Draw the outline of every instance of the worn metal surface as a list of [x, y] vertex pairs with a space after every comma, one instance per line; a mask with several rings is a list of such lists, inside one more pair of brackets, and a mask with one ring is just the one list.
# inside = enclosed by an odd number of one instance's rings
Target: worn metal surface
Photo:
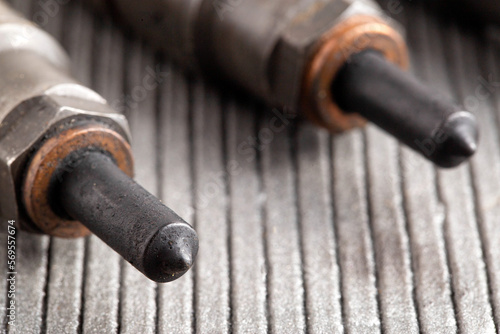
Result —
[[[17, 297], [19, 308], [17, 333], [118, 333], [216, 333], [233, 331], [239, 333], [302, 333], [383, 332], [394, 333], [496, 333], [500, 328], [500, 195], [500, 141], [499, 130], [500, 88], [500, 44], [495, 35], [485, 31], [474, 32], [436, 20], [418, 8], [406, 5], [394, 16], [407, 27], [414, 73], [431, 87], [447, 92], [474, 111], [482, 128], [481, 146], [473, 162], [453, 171], [440, 171], [372, 126], [333, 138], [311, 125], [286, 120], [287, 126], [281, 127], [282, 117], [246, 97], [231, 97], [197, 79], [189, 80], [173, 67], [153, 57], [150, 51], [104, 22], [96, 21], [75, 2], [68, 2], [43, 26], [63, 41], [75, 63], [73, 68], [78, 78], [91, 85], [113, 103], [129, 96], [128, 102], [115, 104], [130, 117], [138, 181], [166, 202], [187, 221], [194, 223], [200, 237], [200, 256], [192, 271], [173, 283], [157, 286], [149, 281], [95, 237], [70, 242], [25, 234], [19, 234]], [[160, 63], [159, 73], [168, 72], [156, 89], [144, 91], [143, 81]], [[32, 16], [42, 10], [27, 0], [17, 0], [16, 6]], [[0, 265], [5, 266], [5, 239], [0, 242]], [[5, 305], [5, 284], [0, 281], [0, 304]], [[262, 140], [257, 151], [252, 148], [259, 133]]]

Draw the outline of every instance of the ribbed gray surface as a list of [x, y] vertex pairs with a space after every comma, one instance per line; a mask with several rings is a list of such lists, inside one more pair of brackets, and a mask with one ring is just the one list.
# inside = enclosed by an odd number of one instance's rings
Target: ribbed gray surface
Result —
[[[44, 27], [62, 41], [72, 58], [76, 77], [97, 90], [130, 118], [138, 181], [195, 226], [200, 236], [200, 251], [195, 268], [178, 281], [163, 285], [152, 284], [95, 237], [71, 241], [23, 234], [18, 236], [17, 327], [9, 330], [13, 333], [226, 333], [344, 333], [498, 333], [500, 322], [500, 141], [499, 133], [500, 83], [483, 88], [482, 81], [500, 82], [500, 52], [499, 31], [471, 32], [431, 17], [421, 9], [406, 4], [395, 18], [406, 25], [415, 74], [431, 86], [463, 102], [476, 113], [482, 128], [481, 148], [472, 163], [451, 171], [440, 171], [372, 126], [333, 137], [309, 124], [289, 122], [281, 128], [280, 117], [246, 97], [234, 98], [198, 79], [187, 79], [173, 66], [159, 60], [141, 42], [124, 37], [121, 31], [84, 11], [77, 1], [62, 5]], [[161, 84], [155, 89], [145, 89], [144, 80], [152, 68], [163, 72]], [[32, 18], [41, 8], [29, 0], [16, 0], [14, 6]], [[5, 312], [6, 283], [0, 280], [0, 312]], [[6, 266], [6, 244], [0, 241], [0, 265]], [[0, 330], [8, 329], [3, 321]]]

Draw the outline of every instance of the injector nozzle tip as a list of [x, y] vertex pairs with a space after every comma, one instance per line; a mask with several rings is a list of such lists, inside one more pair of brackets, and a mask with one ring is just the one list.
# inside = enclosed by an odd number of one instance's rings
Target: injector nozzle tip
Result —
[[471, 157], [476, 153], [478, 146], [478, 141], [479, 135], [477, 122], [473, 114], [463, 111], [453, 114], [445, 121], [435, 139], [438, 144], [435, 157], [433, 159], [440, 167], [449, 168], [457, 166]]
[[449, 168], [458, 166], [472, 156], [477, 151], [478, 133], [478, 126], [474, 115], [457, 107], [451, 100], [445, 98], [393, 64], [386, 60], [384, 56], [373, 50], [367, 50], [351, 56], [340, 71], [332, 85], [332, 94], [340, 107], [346, 112], [355, 112], [369, 120], [440, 167]]
[[192, 266], [198, 251], [199, 244], [197, 235], [193, 228], [186, 223], [180, 222], [178, 223], [172, 223], [161, 228], [151, 239], [144, 255], [144, 263], [145, 273], [150, 279], [161, 283], [173, 281], [187, 272]]
[[158, 199], [138, 184], [118, 167], [112, 158], [100, 151], [86, 150], [74, 152], [75, 156], [60, 164], [61, 172], [60, 178], [54, 176], [53, 196], [54, 206], [58, 208], [66, 215], [80, 222], [150, 279], [157, 282], [168, 282], [179, 278], [192, 266], [198, 251], [198, 237], [193, 228]]

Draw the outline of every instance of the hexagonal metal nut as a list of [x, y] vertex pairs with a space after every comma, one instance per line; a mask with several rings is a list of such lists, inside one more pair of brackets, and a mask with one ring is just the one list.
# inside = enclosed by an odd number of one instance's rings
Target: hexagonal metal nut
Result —
[[31, 156], [40, 148], [44, 140], [61, 131], [86, 121], [97, 121], [116, 131], [128, 141], [130, 141], [128, 124], [124, 116], [115, 112], [107, 105], [91, 99], [87, 100], [79, 98], [46, 94], [34, 97], [21, 103], [8, 114], [0, 124], [0, 188], [2, 192], [0, 196], [0, 216], [4, 225], [9, 220], [15, 220], [18, 227], [36, 232], [23, 207], [21, 195], [24, 175]]
[[289, 107], [293, 110], [298, 110], [305, 68], [322, 37], [341, 21], [351, 16], [359, 14], [366, 14], [380, 17], [384, 16], [380, 8], [373, 0], [337, 0], [335, 1], [317, 1], [310, 3], [290, 19], [282, 33], [280, 41], [274, 50], [268, 66], [269, 70], [269, 76], [272, 87], [272, 95], [270, 99], [272, 104]]

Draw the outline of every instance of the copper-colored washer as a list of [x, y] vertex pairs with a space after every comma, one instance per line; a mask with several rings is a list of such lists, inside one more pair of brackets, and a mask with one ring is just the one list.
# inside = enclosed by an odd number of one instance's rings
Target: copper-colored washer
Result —
[[30, 164], [24, 181], [23, 196], [25, 207], [32, 221], [46, 234], [58, 237], [69, 238], [83, 237], [91, 233], [84, 225], [77, 221], [63, 219], [54, 213], [48, 201], [49, 186], [53, 174], [61, 161], [76, 150], [87, 148], [98, 148], [110, 152], [120, 169], [128, 175], [133, 177], [133, 159], [130, 146], [126, 140], [117, 132], [96, 124], [88, 124], [83, 126], [69, 129], [62, 132], [47, 140], [34, 156]]
[[342, 111], [335, 102], [331, 92], [331, 86], [337, 73], [350, 56], [363, 50], [370, 49], [379, 51], [390, 61], [404, 69], [408, 67], [409, 60], [408, 53], [404, 39], [395, 29], [381, 19], [372, 16], [358, 15], [347, 18], [338, 24], [322, 38], [315, 54], [306, 68], [302, 93], [302, 107], [311, 120], [333, 132], [341, 132], [356, 127], [363, 126], [366, 122], [361, 116], [354, 114], [347, 114]]

